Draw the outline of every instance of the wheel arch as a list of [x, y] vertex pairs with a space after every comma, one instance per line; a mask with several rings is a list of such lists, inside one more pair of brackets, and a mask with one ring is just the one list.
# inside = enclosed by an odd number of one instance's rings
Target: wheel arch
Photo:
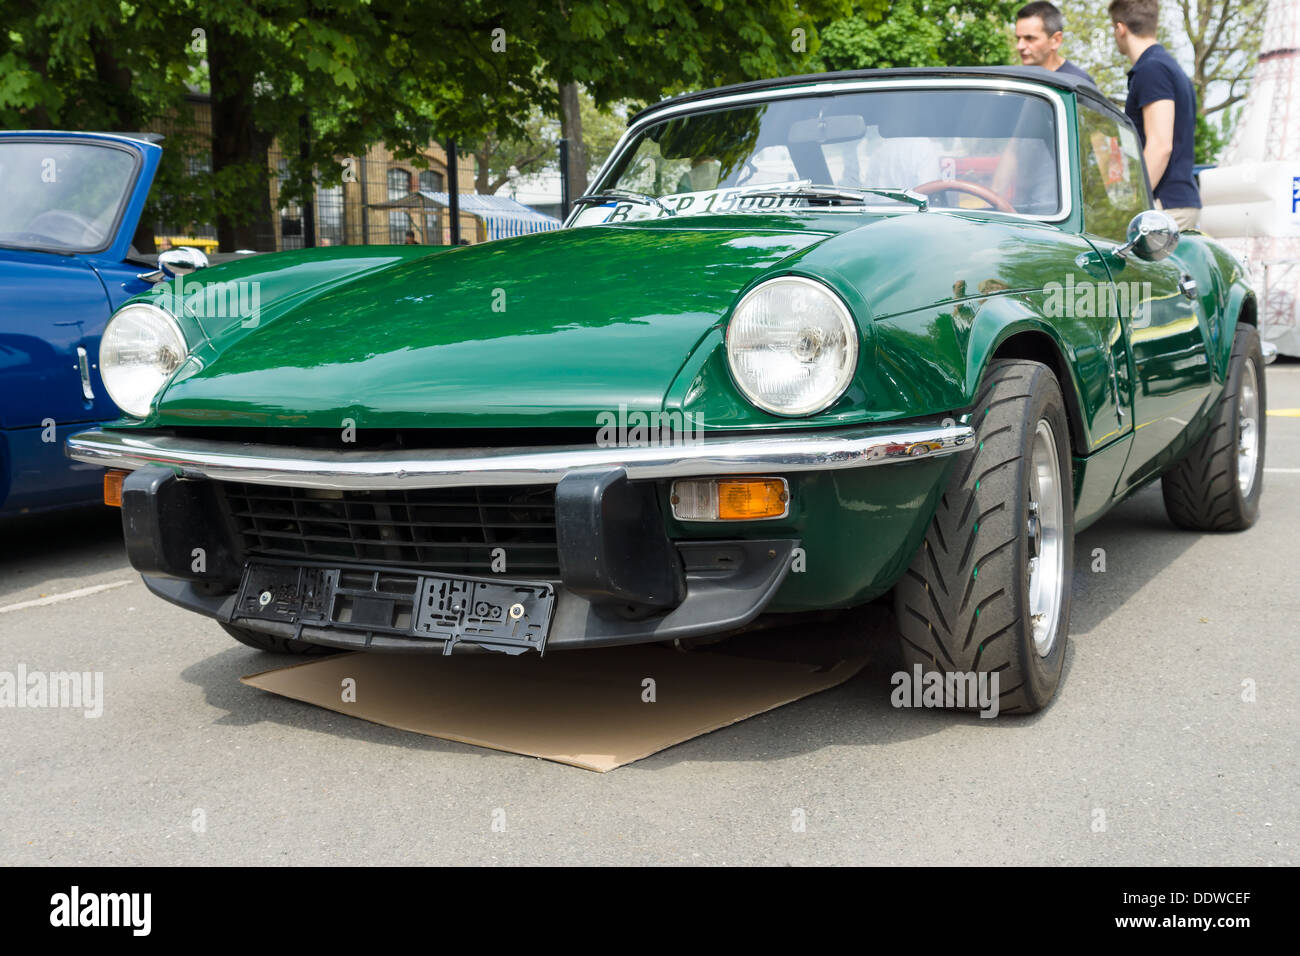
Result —
[[1245, 293], [1237, 311], [1237, 323], [1245, 323], [1258, 329], [1258, 305], [1254, 293]]
[[993, 339], [970, 371], [972, 388], [977, 388], [991, 362], [998, 359], [1014, 359], [1038, 362], [1048, 367], [1056, 378], [1065, 400], [1072, 453], [1077, 456], [1086, 455], [1090, 444], [1077, 377], [1061, 343], [1045, 329], [1028, 320], [1022, 320], [1002, 329], [999, 335]]
[[1215, 344], [1215, 353], [1211, 357], [1219, 382], [1225, 381], [1231, 356], [1232, 346], [1238, 325], [1245, 324], [1259, 329], [1258, 304], [1254, 291], [1237, 282], [1230, 290], [1223, 312], [1227, 320], [1220, 326], [1223, 330], [1221, 340]]

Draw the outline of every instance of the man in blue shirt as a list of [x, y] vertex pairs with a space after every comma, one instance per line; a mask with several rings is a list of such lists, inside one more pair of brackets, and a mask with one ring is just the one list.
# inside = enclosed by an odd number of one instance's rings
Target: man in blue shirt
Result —
[[1196, 106], [1195, 89], [1185, 73], [1155, 37], [1158, 18], [1158, 0], [1112, 0], [1109, 7], [1117, 48], [1132, 61], [1125, 111], [1137, 128], [1143, 148], [1143, 157], [1157, 204], [1174, 218], [1180, 229], [1196, 228], [1202, 203], [1193, 176]]
[[1096, 83], [1087, 72], [1059, 54], [1059, 49], [1064, 41], [1064, 19], [1059, 8], [1046, 0], [1036, 0], [1021, 8], [1017, 13], [1015, 27], [1017, 51], [1024, 66], [1038, 66], [1049, 70], [1080, 77], [1095, 87]]

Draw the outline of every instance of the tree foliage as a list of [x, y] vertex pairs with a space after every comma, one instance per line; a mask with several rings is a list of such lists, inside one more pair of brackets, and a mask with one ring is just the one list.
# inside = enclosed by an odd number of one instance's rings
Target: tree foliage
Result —
[[[559, 0], [559, 16], [536, 18], [530, 6], [517, 26], [546, 57], [545, 74], [559, 83], [578, 82], [600, 107], [623, 100], [647, 102], [678, 91], [809, 71], [817, 46], [817, 25], [848, 14], [852, 5], [846, 0], [767, 0], [761, 3], [729, 3], [717, 0]], [[867, 8], [881, 14], [889, 5], [888, 0], [867, 0]]]
[[1010, 23], [1019, 4], [990, 0], [970, 0], [954, 3], [931, 2], [927, 0], [902, 0], [889, 5], [887, 17], [875, 6], [861, 6], [850, 16], [832, 21], [820, 31], [821, 47], [818, 59], [822, 69], [831, 70], [926, 66], [1003, 65], [1015, 62]]
[[[491, 133], [475, 142], [472, 147], [478, 165], [474, 191], [483, 194], [495, 194], [515, 175], [528, 176], [554, 166], [557, 160], [560, 123], [556, 118], [544, 114], [539, 107], [534, 107], [524, 124], [525, 134], [500, 138]], [[592, 167], [599, 166], [613, 149], [626, 126], [627, 106], [619, 103], [607, 108], [599, 108], [584, 89], [579, 95], [584, 144]]]
[[[543, 10], [532, 0], [148, 0], [0, 0], [0, 121], [8, 128], [139, 130], [163, 122], [180, 131], [187, 126], [187, 92], [210, 93], [213, 105], [212, 168], [194, 165], [195, 144], [170, 139], [149, 215], [176, 220], [220, 220], [223, 249], [257, 231], [250, 225], [269, 218], [265, 147], [277, 139], [289, 163], [281, 200], [308, 199], [316, 184], [338, 183], [344, 171], [336, 158], [356, 155], [378, 141], [414, 164], [430, 139], [456, 141], [484, 153], [479, 188], [492, 188], [512, 165], [524, 171], [553, 149], [562, 88], [581, 87], [580, 110], [565, 122], [583, 130], [582, 158], [613, 145], [610, 106], [651, 102], [672, 93], [758, 78], [843, 68], [1014, 62], [1010, 25], [1019, 1], [766, 0], [752, 5], [713, 0], [556, 0]], [[1225, 118], [1244, 91], [1264, 0], [1173, 0], [1165, 5], [1168, 28], [1184, 33], [1204, 111], [1225, 137]], [[1102, 52], [1110, 41], [1104, 0], [1082, 0], [1068, 9], [1067, 50]], [[1104, 69], [1124, 77], [1112, 49]], [[1097, 73], [1097, 57], [1070, 54]]]
[[[1187, 71], [1197, 93], [1196, 161], [1213, 163], [1230, 138], [1241, 103], [1247, 93], [1259, 53], [1266, 0], [1166, 0], [1162, 5], [1158, 38]], [[1094, 76], [1103, 92], [1121, 102], [1126, 96], [1129, 61], [1116, 50], [1106, 0], [1084, 0], [1066, 8], [1066, 43], [1062, 50]]]
[[847, 0], [776, 0], [752, 6], [715, 0], [558, 0], [550, 10], [515, 0], [215, 0], [0, 0], [6, 30], [0, 38], [0, 119], [17, 128], [139, 129], [163, 118], [182, 119], [187, 79], [212, 95], [212, 171], [185, 170], [175, 149], [160, 192], [174, 198], [183, 183], [218, 209], [223, 249], [255, 233], [243, 226], [267, 216], [265, 148], [275, 137], [289, 161], [281, 199], [308, 198], [317, 175], [326, 183], [338, 181], [343, 172], [336, 160], [382, 140], [398, 155], [413, 160], [431, 138], [520, 144], [530, 136], [529, 117], [557, 115], [559, 85], [580, 82], [600, 108], [626, 99], [653, 100], [677, 90], [802, 70], [816, 47], [815, 22], [847, 13]]

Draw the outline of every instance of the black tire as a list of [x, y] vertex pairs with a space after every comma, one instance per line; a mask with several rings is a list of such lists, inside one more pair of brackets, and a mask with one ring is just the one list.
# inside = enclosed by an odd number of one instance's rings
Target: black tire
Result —
[[317, 656], [340, 652], [337, 648], [312, 644], [308, 642], [281, 637], [222, 623], [220, 626], [234, 639], [248, 646], [264, 651], [281, 654], [289, 654], [303, 656]]
[[[1258, 517], [1263, 483], [1267, 409], [1263, 358], [1258, 331], [1252, 326], [1242, 323], [1236, 328], [1225, 387], [1214, 410], [1208, 432], [1160, 477], [1167, 514], [1176, 525], [1190, 530], [1223, 532], [1244, 530], [1254, 524]], [[1238, 479], [1238, 450], [1242, 437], [1242, 421], [1238, 407], [1248, 363], [1253, 366], [1258, 402], [1255, 424], [1257, 447], [1254, 476], [1248, 493], [1243, 494]]]
[[[1073, 557], [1073, 490], [1068, 420], [1060, 386], [1048, 366], [1028, 361], [996, 360], [989, 365], [969, 417], [976, 430], [974, 446], [960, 453], [920, 549], [894, 591], [902, 654], [909, 676], [919, 664], [923, 674], [970, 673], [998, 676], [999, 713], [1033, 713], [1047, 704], [1060, 683], [1068, 634]], [[1032, 454], [1040, 420], [1051, 427], [1051, 441], [1044, 432], [1043, 446], [1055, 445], [1060, 493], [1059, 528], [1062, 563], [1054, 636], [1045, 657], [1036, 651], [1029, 599], [1030, 537], [1030, 487]]]

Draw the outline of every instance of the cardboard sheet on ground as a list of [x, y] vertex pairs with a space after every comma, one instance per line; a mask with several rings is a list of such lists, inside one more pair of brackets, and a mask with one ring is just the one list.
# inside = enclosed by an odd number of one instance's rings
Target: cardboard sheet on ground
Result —
[[[837, 685], [857, 673], [866, 661], [845, 661], [818, 671], [808, 664], [705, 653], [682, 654], [663, 646], [635, 646], [523, 656], [481, 654], [445, 657], [367, 654], [344, 654], [242, 677], [243, 684], [383, 725], [450, 740], [543, 758], [603, 773], [673, 745]], [[356, 701], [346, 704], [341, 696], [344, 678], [355, 679]], [[643, 680], [654, 679], [654, 703], [643, 701]]]

